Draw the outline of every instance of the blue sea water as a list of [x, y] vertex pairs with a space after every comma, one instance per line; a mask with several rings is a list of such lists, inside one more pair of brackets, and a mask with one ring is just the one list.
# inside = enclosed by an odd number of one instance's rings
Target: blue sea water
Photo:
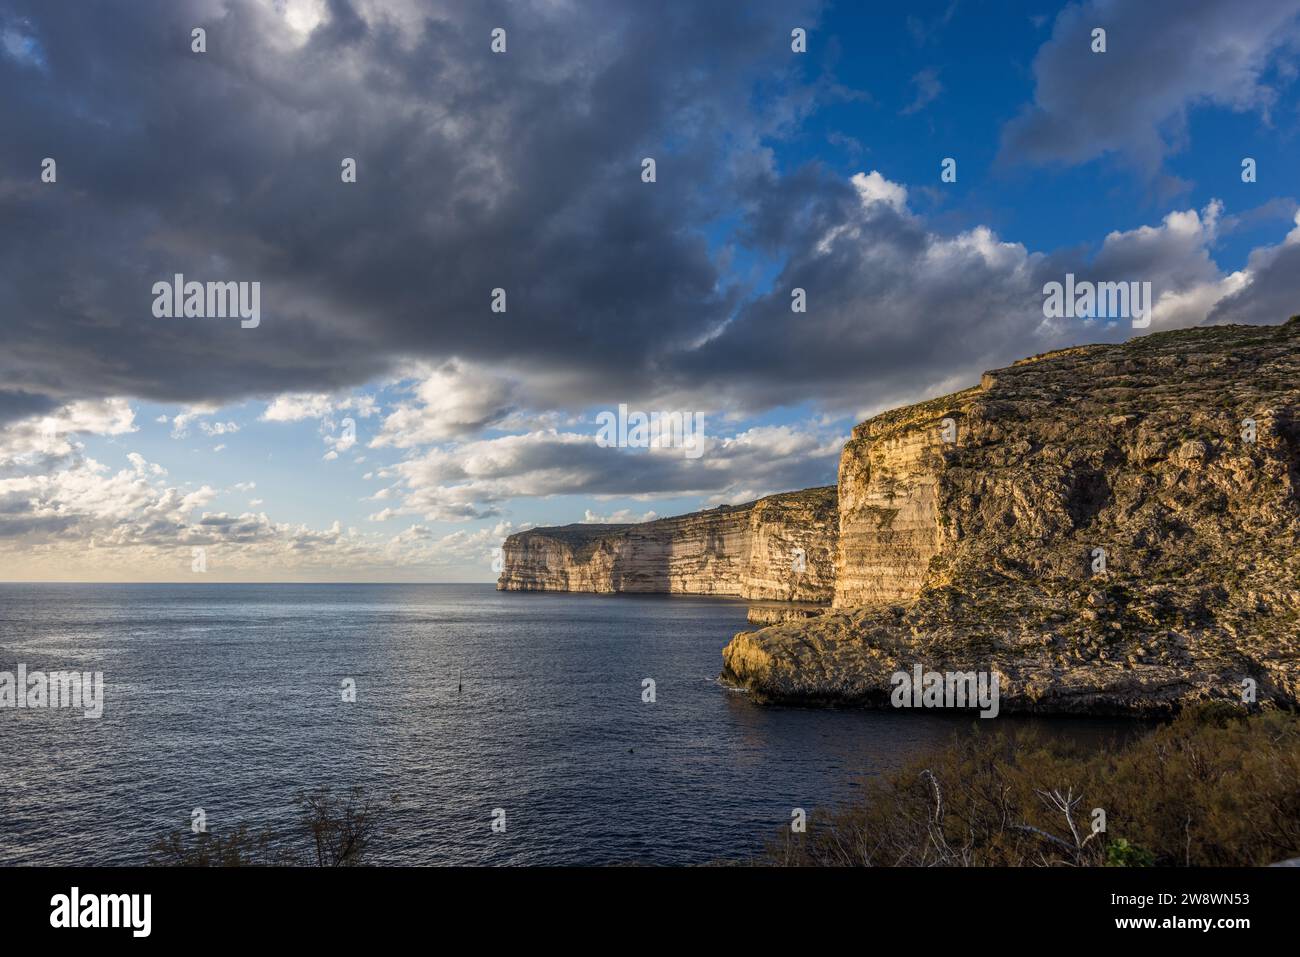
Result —
[[[295, 794], [326, 785], [400, 799], [368, 860], [382, 864], [688, 864], [747, 857], [790, 821], [791, 808], [823, 809], [851, 800], [866, 778], [904, 763], [919, 750], [971, 731], [974, 718], [946, 715], [760, 706], [717, 682], [723, 645], [746, 624], [744, 602], [725, 599], [499, 593], [490, 585], [0, 585], [0, 671], [73, 669], [104, 672], [105, 710], [97, 721], [69, 711], [0, 709], [0, 864], [146, 864], [151, 842], [170, 830], [188, 829], [192, 809], [203, 808], [211, 832], [242, 824], [281, 831], [293, 828]], [[1122, 728], [1111, 722], [1053, 720], [1051, 730], [1099, 743]], [[505, 809], [505, 834], [490, 828], [495, 808]], [[644, 678], [655, 679], [655, 702], [642, 701]], [[356, 702], [343, 701], [341, 681], [356, 683]]]

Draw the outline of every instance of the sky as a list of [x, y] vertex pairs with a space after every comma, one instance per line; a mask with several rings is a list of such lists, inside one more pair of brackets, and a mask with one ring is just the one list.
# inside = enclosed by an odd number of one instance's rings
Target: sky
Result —
[[[1277, 323], [1300, 311], [1300, 175], [1296, 167], [1300, 0], [878, 3], [591, 0], [135, 0], [88, 4], [0, 1], [0, 581], [489, 581], [504, 537], [536, 525], [643, 520], [835, 481], [840, 448], [853, 425], [874, 413], [976, 384], [982, 372], [1052, 349], [1210, 323]], [[1081, 281], [1151, 283], [1151, 323], [1046, 315], [1045, 286], [1070, 274]], [[189, 315], [157, 287], [158, 283], [257, 283], [258, 312], [214, 317], [203, 294]], [[627, 415], [681, 412], [699, 431], [650, 441], [601, 429], [623, 406]]]

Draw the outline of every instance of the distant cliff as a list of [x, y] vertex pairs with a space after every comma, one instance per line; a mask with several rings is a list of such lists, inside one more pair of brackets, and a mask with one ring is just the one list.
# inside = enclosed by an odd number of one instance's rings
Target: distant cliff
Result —
[[1300, 320], [1281, 326], [1221, 326], [1155, 334], [1117, 345], [1084, 346], [1039, 356], [985, 375], [977, 388], [883, 414], [858, 426], [844, 449], [840, 467], [833, 613], [738, 635], [724, 651], [724, 676], [766, 700], [885, 704], [893, 672], [920, 664], [938, 671], [990, 671], [999, 675], [1003, 710], [1070, 712], [1158, 712], [1202, 698], [1242, 698], [1243, 690], [1294, 706], [1300, 698]]
[[664, 593], [732, 596], [785, 601], [829, 602], [833, 596], [837, 517], [835, 487], [827, 487], [770, 496], [745, 505], [720, 507], [676, 517], [628, 525], [581, 524], [535, 529], [509, 536], [503, 547], [503, 567], [497, 586], [500, 590]]

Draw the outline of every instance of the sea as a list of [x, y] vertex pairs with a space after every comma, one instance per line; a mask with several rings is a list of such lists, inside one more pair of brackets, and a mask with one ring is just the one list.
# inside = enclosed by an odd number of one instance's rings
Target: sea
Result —
[[[856, 800], [865, 782], [976, 728], [974, 715], [764, 706], [719, 682], [722, 649], [736, 632], [747, 629], [745, 601], [718, 598], [497, 592], [492, 585], [192, 584], [0, 584], [0, 672], [74, 670], [104, 675], [102, 716], [94, 719], [77, 710], [0, 708], [0, 865], [130, 865], [150, 863], [154, 842], [174, 831], [190, 836], [197, 811], [211, 835], [246, 825], [255, 832], [294, 833], [299, 795], [328, 787], [341, 796], [355, 787], [387, 809], [365, 861], [383, 865], [685, 865], [747, 860], [790, 824], [796, 808], [814, 816]], [[1122, 721], [1001, 717], [985, 725], [1042, 728], [1099, 748], [1127, 732]]]

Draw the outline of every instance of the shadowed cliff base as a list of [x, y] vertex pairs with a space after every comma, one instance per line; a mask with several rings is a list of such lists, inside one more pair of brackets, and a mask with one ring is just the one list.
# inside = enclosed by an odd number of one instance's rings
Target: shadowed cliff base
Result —
[[857, 427], [841, 458], [834, 613], [737, 635], [724, 651], [724, 676], [764, 701], [885, 705], [893, 673], [921, 664], [928, 670], [997, 673], [1004, 712], [1160, 714], [1205, 699], [1272, 701], [1295, 707], [1300, 691], [1300, 319], [1278, 326], [1218, 326], [1155, 334], [1121, 344], [1078, 347], [1029, 359], [985, 375], [979, 387], [877, 416]]
[[833, 812], [810, 812], [803, 834], [787, 826], [752, 864], [797, 866], [1258, 866], [1278, 863], [1300, 856], [1300, 718], [1272, 710], [1247, 718], [1243, 710], [1222, 703], [1188, 710], [1172, 723], [1104, 752], [1074, 750], [1064, 739], [1031, 731], [1012, 736], [1001, 732], [957, 737], [950, 746], [918, 758], [902, 769], [868, 781], [862, 799]]

